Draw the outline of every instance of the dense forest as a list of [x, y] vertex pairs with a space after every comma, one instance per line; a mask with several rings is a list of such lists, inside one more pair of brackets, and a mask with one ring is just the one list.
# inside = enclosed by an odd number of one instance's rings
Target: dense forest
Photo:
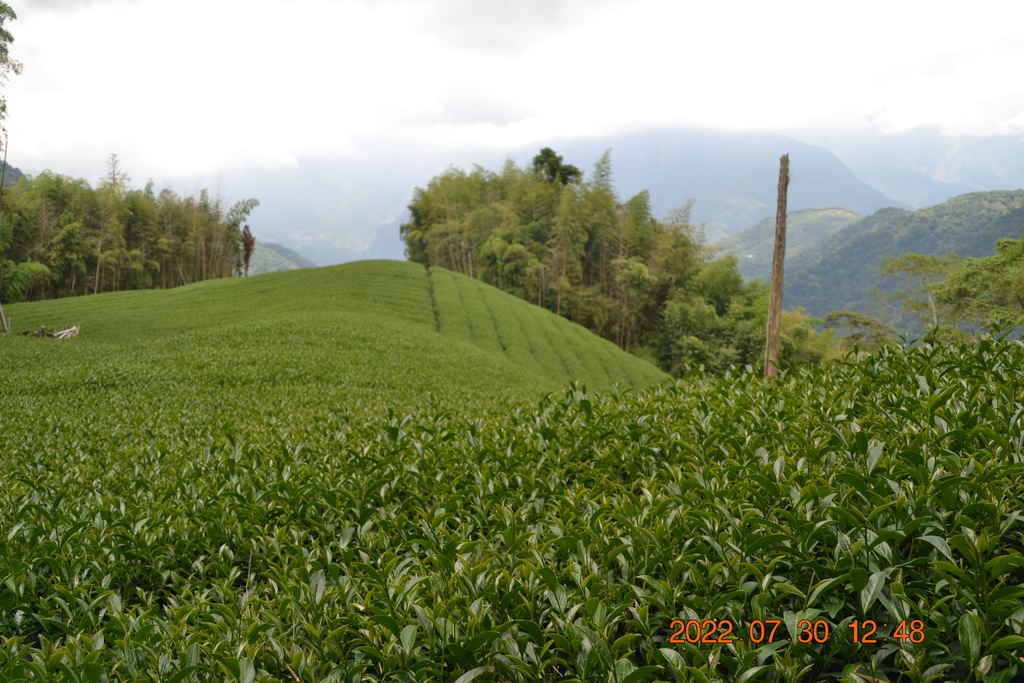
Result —
[[[589, 179], [549, 148], [544, 148], [525, 169], [508, 160], [499, 174], [477, 166], [470, 172], [451, 168], [416, 190], [410, 207], [411, 220], [400, 228], [409, 259], [430, 266], [440, 266], [480, 279], [566, 317], [627, 349], [652, 357], [662, 368], [679, 376], [702, 364], [708, 371], [720, 371], [734, 365], [762, 363], [768, 287], [762, 281], [744, 282], [733, 257], [712, 261], [701, 230], [690, 223], [690, 203], [659, 219], [652, 215], [649, 193], [644, 191], [623, 202], [614, 191], [609, 151], [599, 160]], [[829, 349], [829, 336], [815, 333], [808, 318], [794, 310], [784, 319], [784, 364], [818, 362]]]
[[[847, 226], [864, 218], [857, 213], [842, 207], [821, 207], [788, 211], [787, 220], [785, 264], [787, 276], [800, 268], [811, 257], [818, 253], [820, 245], [833, 239], [838, 232]], [[741, 273], [747, 279], [759, 278], [770, 279], [775, 242], [776, 218], [774, 214], [764, 218], [742, 232], [714, 242], [712, 246], [720, 248], [726, 253], [736, 253]], [[797, 305], [803, 305], [798, 301], [793, 301]]]
[[897, 285], [887, 291], [873, 293], [879, 302], [888, 306], [900, 320], [937, 333], [941, 337], [962, 337], [967, 334], [997, 327], [1004, 332], [1015, 332], [1024, 325], [1024, 237], [1017, 239], [1004, 238], [997, 241], [992, 255], [984, 257], [962, 257], [954, 253], [939, 256], [911, 252], [883, 259], [879, 268], [880, 274], [896, 281]]
[[[892, 208], [884, 209], [841, 228], [826, 239], [798, 254], [794, 260], [787, 259], [785, 303], [789, 305], [805, 307], [812, 315], [822, 316], [835, 309], [848, 309], [866, 313], [887, 315], [876, 310], [874, 290], [884, 293], [900, 287], [899, 282], [879, 271], [884, 260], [907, 252], [942, 257], [951, 252], [964, 256], [980, 258], [992, 254], [998, 239], [1017, 239], [1024, 234], [1024, 190], [970, 193], [958, 196], [938, 205], [913, 211]], [[886, 319], [906, 332], [914, 330], [903, 325], [903, 317], [899, 315]]]
[[128, 175], [121, 170], [116, 154], [109, 157], [106, 175], [94, 189], [86, 181], [48, 172], [21, 178], [13, 187], [3, 190], [0, 212], [0, 301], [11, 302], [142, 288], [167, 288], [242, 272], [241, 224], [258, 203], [254, 198], [240, 201], [227, 210], [205, 190], [193, 197], [181, 197], [167, 188], [157, 193], [151, 181], [142, 189], [130, 188]]

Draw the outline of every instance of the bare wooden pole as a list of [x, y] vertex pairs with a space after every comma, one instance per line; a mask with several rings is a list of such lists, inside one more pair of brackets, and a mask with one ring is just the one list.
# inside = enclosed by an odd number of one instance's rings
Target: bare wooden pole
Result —
[[781, 331], [781, 320], [783, 293], [783, 267], [785, 251], [787, 208], [787, 198], [789, 178], [789, 157], [786, 153], [780, 159], [780, 170], [778, 186], [778, 203], [776, 221], [776, 230], [771, 281], [771, 291], [768, 317], [764, 375], [768, 377], [777, 377], [779, 368], [779, 350]]

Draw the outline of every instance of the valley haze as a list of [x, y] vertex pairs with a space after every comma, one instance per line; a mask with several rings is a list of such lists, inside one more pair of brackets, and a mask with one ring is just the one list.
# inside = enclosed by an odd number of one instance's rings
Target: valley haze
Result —
[[769, 7], [753, 0], [704, 7], [664, 0], [529, 0], [514, 4], [492, 1], [242, 0], [37, 0], [15, 3], [12, 55], [26, 66], [6, 87], [11, 164], [33, 173], [46, 169], [96, 182], [110, 153], [116, 153], [137, 187], [149, 180], [185, 195], [206, 186], [230, 203], [246, 196], [261, 200], [250, 220], [259, 239], [279, 242], [320, 264], [403, 255], [398, 232], [413, 191], [449, 166], [499, 168], [507, 157], [522, 165], [546, 145], [585, 171], [610, 147], [617, 190], [624, 196], [649, 188], [657, 213], [695, 199], [694, 217], [713, 237], [738, 232], [770, 214], [777, 156], [788, 151], [793, 157], [792, 209], [840, 204], [863, 214], [887, 206], [917, 209], [965, 192], [1024, 186], [1024, 84], [1008, 76], [1024, 67], [1024, 5], [1006, 1], [975, 2], [969, 12], [933, 4], [865, 2], [852, 7], [789, 0]]

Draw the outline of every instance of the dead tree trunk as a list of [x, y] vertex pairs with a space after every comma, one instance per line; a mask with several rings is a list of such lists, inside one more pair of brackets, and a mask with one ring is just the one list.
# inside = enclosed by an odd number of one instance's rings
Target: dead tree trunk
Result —
[[787, 197], [789, 178], [789, 158], [787, 153], [780, 158], [780, 170], [778, 186], [778, 203], [776, 221], [776, 230], [771, 281], [771, 291], [768, 318], [764, 373], [766, 377], [777, 377], [779, 368], [779, 354], [783, 292], [783, 267], [785, 251], [787, 208]]

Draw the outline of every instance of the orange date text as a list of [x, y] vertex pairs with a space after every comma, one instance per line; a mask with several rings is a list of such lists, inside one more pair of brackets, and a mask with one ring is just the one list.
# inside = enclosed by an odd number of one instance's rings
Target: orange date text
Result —
[[[788, 630], [779, 628], [783, 622], [779, 619], [754, 620], [744, 627], [738, 627], [730, 620], [677, 620], [670, 623], [672, 631], [668, 642], [678, 644], [727, 644], [740, 641], [758, 644], [782, 641], [795, 641], [801, 643], [826, 643], [832, 634], [832, 626], [825, 620], [821, 619], [813, 621], [806, 619], [797, 622], [797, 633], [795, 638], [791, 637]], [[872, 620], [854, 621], [847, 625], [853, 642], [859, 644], [875, 644], [891, 640], [904, 642], [921, 643], [925, 640], [924, 622], [920, 620], [904, 621], [892, 625], [893, 630], [882, 635], [879, 631], [879, 624]], [[886, 629], [890, 627], [888, 623], [880, 625]]]

